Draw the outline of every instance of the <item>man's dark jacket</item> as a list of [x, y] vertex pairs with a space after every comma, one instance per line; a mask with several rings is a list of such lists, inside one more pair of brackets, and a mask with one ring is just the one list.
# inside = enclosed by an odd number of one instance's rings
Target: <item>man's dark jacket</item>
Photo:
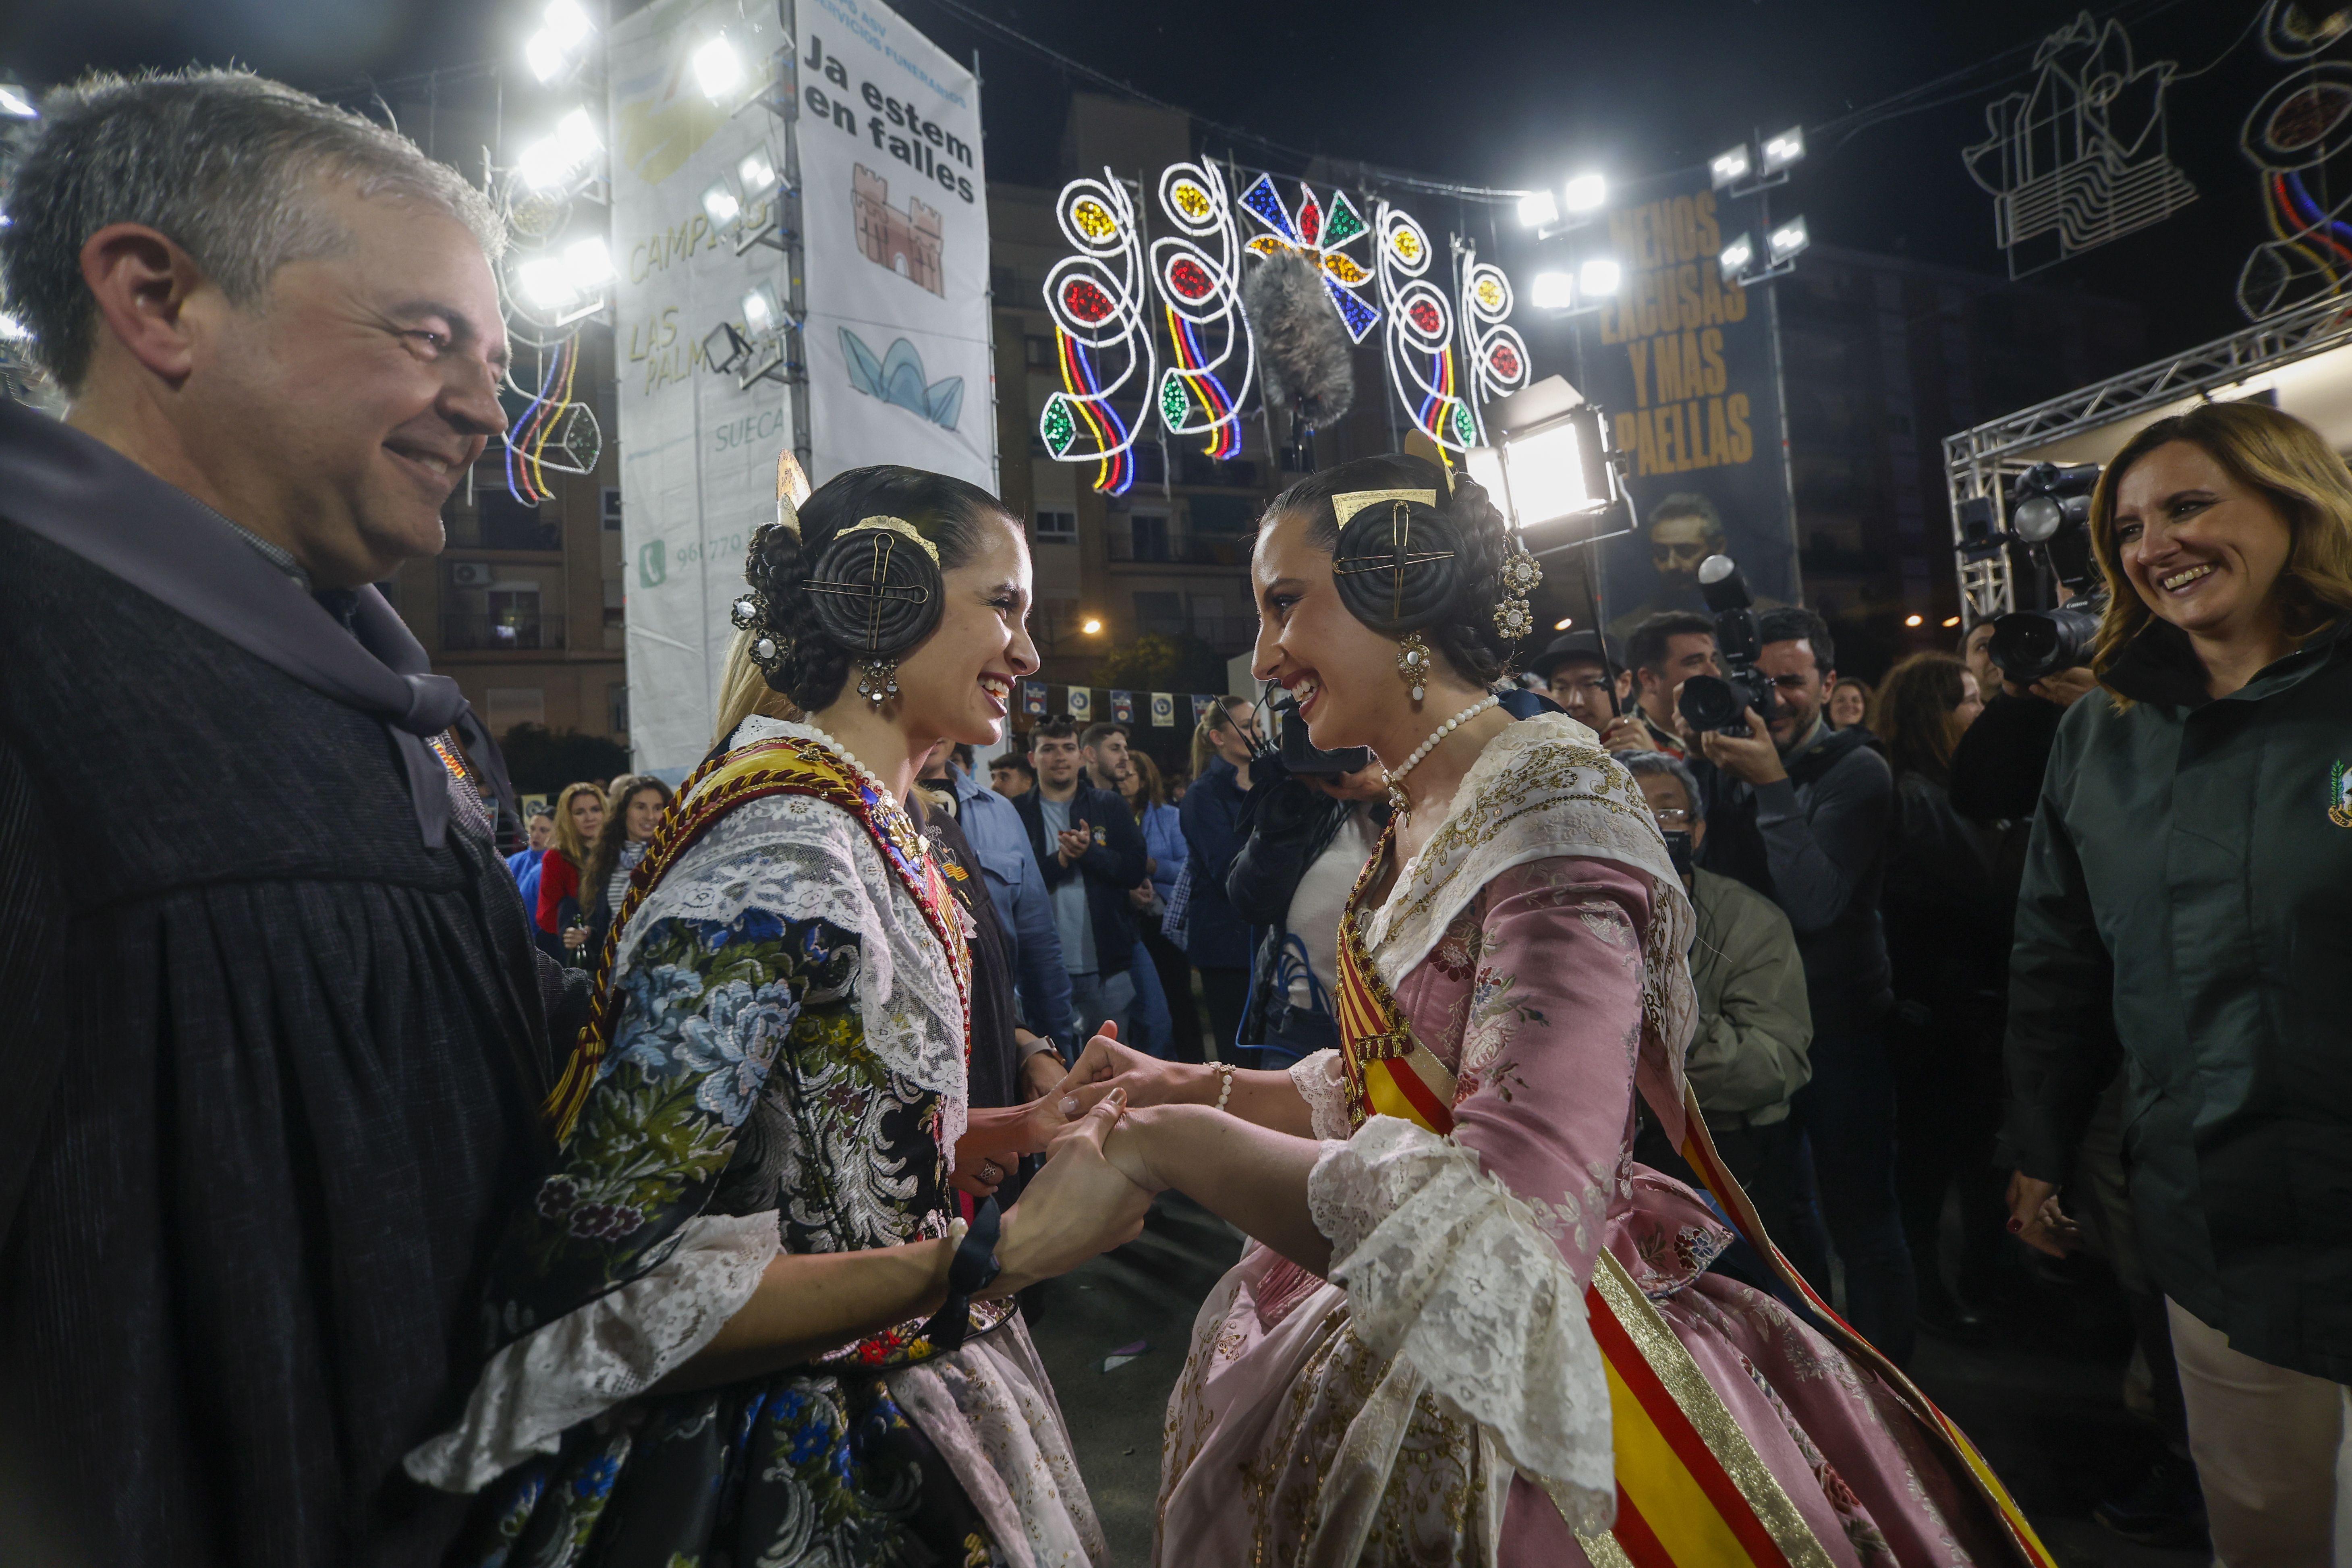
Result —
[[1129, 911], [1129, 892], [1146, 879], [1149, 856], [1129, 806], [1118, 795], [1080, 783], [1069, 806], [1071, 826], [1085, 821], [1091, 832], [1093, 846], [1076, 861], [1065, 866], [1045, 827], [1040, 790], [1034, 788], [1014, 798], [1049, 893], [1075, 877], [1083, 875], [1096, 948], [1097, 972], [1105, 975], [1124, 973], [1129, 966], [1137, 936]]
[[2178, 629], [2154, 622], [2062, 721], [2032, 830], [2011, 962], [2007, 1058], [2014, 1103], [2009, 1129], [2026, 1174], [2062, 1183], [2101, 1092], [2124, 1064], [2126, 1134], [2133, 1201], [2148, 1266], [2165, 1294], [2253, 1358], [2336, 1382], [2352, 1382], [2352, 640], [2342, 620], [2228, 697], [2209, 699], [2202, 668]]
[[1196, 967], [1248, 970], [1254, 961], [1250, 931], [1228, 898], [1226, 884], [1233, 863], [1245, 838], [1240, 819], [1249, 794], [1241, 788], [1235, 765], [1221, 757], [1213, 759], [1187, 790], [1180, 806], [1180, 820], [1190, 851], [1190, 886], [1185, 943], [1187, 955]]
[[1892, 1005], [1891, 973], [1880, 909], [1882, 883], [1894, 818], [1893, 775], [1866, 730], [1832, 731], [1821, 724], [1808, 742], [1783, 760], [1789, 778], [1757, 788], [1695, 758], [1691, 761], [1706, 795], [1707, 836], [1699, 860], [1706, 868], [1737, 879], [1774, 901], [1790, 919], [1803, 957], [1815, 1028], [1820, 1033], [1867, 1027], [1882, 1019]]

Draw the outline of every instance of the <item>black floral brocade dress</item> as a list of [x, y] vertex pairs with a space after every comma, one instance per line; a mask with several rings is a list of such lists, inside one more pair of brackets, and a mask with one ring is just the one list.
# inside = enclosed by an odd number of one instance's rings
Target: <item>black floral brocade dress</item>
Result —
[[1104, 1544], [1045, 1374], [1010, 1301], [976, 1305], [965, 1345], [941, 1353], [911, 1321], [778, 1373], [692, 1392], [649, 1394], [743, 1306], [775, 1255], [852, 1251], [944, 1235], [956, 1212], [946, 1157], [965, 1120], [964, 998], [942, 935], [961, 942], [961, 919], [897, 808], [814, 730], [755, 718], [738, 731], [736, 750], [680, 812], [753, 768], [814, 786], [727, 804], [692, 844], [669, 858], [623, 929], [611, 972], [608, 1044], [557, 1164], [511, 1226], [494, 1266], [484, 1310], [493, 1353], [459, 1424], [409, 1456], [417, 1479], [482, 1499], [454, 1563], [540, 1568], [756, 1564], [1014, 1564], [1069, 1568], [1105, 1561]]

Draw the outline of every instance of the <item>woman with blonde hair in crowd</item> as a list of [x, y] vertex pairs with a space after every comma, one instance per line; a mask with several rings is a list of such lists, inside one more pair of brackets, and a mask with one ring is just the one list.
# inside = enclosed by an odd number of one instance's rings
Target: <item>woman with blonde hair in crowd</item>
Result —
[[578, 918], [583, 872], [592, 845], [604, 827], [607, 800], [601, 786], [590, 781], [566, 784], [556, 798], [554, 839], [542, 857], [534, 916], [543, 948], [563, 962], [582, 963], [588, 933], [585, 924]]
[[608, 798], [610, 809], [582, 868], [582, 918], [589, 931], [585, 952], [598, 953], [629, 881], [673, 794], [667, 784], [650, 774], [625, 774], [614, 780]]
[[2251, 401], [2204, 405], [2147, 426], [2107, 463], [2090, 502], [2090, 542], [2108, 590], [2092, 660], [2100, 686], [2066, 710], [2041, 792], [2016, 917], [2006, 1056], [2013, 1099], [2006, 1134], [2019, 1153], [2010, 1224], [2031, 1246], [2062, 1254], [2080, 1242], [2060, 1198], [2102, 1092], [2123, 1068], [2130, 1198], [2147, 1268], [2165, 1295], [2195, 1463], [2219, 1562], [2285, 1565], [2352, 1561], [2352, 1498], [2339, 1495], [2337, 1462], [2352, 1369], [2352, 474], [2325, 437], [2284, 412]]

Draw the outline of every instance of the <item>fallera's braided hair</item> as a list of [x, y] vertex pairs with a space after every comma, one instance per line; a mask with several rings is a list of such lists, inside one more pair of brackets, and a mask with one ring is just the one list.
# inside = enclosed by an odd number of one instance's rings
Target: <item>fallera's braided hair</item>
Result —
[[1502, 568], [1509, 551], [1509, 525], [1483, 488], [1462, 472], [1453, 476], [1450, 497], [1447, 478], [1431, 462], [1409, 454], [1390, 454], [1361, 458], [1304, 477], [1276, 497], [1260, 520], [1261, 531], [1283, 516], [1297, 513], [1308, 518], [1308, 541], [1328, 552], [1336, 550], [1340, 531], [1331, 498], [1366, 490], [1423, 489], [1434, 491], [1438, 507], [1458, 535], [1456, 607], [1421, 631], [1427, 643], [1465, 680], [1486, 687], [1502, 679], [1513, 657], [1512, 646], [1500, 634], [1486, 608], [1503, 601]]
[[1009, 520], [1003, 504], [975, 485], [947, 476], [898, 466], [881, 465], [845, 471], [816, 489], [798, 510], [798, 532], [783, 526], [765, 526], [756, 534], [746, 562], [746, 580], [766, 602], [763, 629], [788, 650], [786, 657], [765, 679], [804, 713], [816, 713], [836, 700], [852, 671], [853, 655], [826, 632], [805, 583], [814, 563], [837, 534], [869, 517], [883, 516], [905, 521], [938, 548], [942, 573], [962, 565], [983, 548], [988, 526]]

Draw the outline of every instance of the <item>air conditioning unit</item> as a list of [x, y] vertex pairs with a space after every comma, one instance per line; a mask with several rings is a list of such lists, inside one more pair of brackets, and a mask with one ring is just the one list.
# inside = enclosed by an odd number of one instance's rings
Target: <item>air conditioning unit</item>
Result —
[[487, 589], [491, 585], [495, 569], [491, 563], [476, 562], [455, 562], [449, 566], [452, 586], [462, 589]]

